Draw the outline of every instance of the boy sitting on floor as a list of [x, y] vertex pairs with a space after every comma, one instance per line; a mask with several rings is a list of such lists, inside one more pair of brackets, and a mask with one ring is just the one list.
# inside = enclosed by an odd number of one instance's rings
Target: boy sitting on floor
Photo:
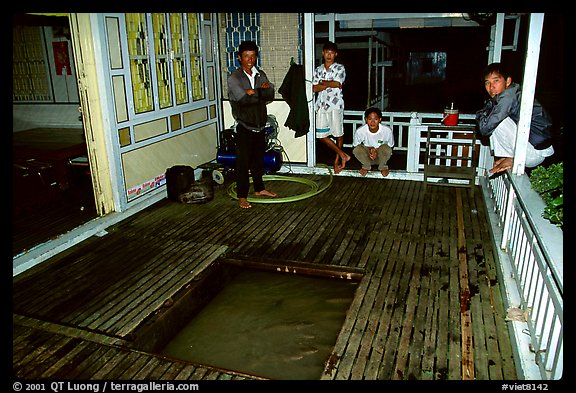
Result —
[[353, 143], [353, 153], [363, 166], [358, 172], [365, 177], [373, 164], [378, 164], [378, 168], [384, 177], [388, 176], [389, 172], [387, 163], [392, 154], [392, 148], [394, 145], [394, 138], [391, 128], [381, 123], [382, 114], [381, 110], [375, 107], [371, 107], [366, 110], [364, 114], [366, 124], [358, 128], [354, 134]]

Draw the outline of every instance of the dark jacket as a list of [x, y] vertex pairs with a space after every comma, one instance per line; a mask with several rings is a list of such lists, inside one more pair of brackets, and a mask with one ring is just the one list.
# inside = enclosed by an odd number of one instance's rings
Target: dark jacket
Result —
[[284, 125], [289, 128], [295, 131], [295, 137], [299, 137], [307, 134], [309, 130], [310, 124], [304, 72], [304, 65], [292, 64], [283, 81], [278, 91], [291, 108], [288, 116]]
[[[520, 112], [521, 90], [519, 84], [513, 83], [500, 94], [486, 100], [482, 109], [476, 113], [476, 120], [478, 124], [478, 130], [482, 136], [489, 137], [497, 126], [508, 116], [517, 124], [519, 119]], [[551, 129], [552, 123], [549, 116], [545, 110], [535, 98], [534, 100], [529, 137], [529, 142], [538, 150], [544, 149], [552, 145], [552, 140]]]
[[255, 76], [254, 86], [257, 93], [252, 96], [246, 94], [245, 90], [252, 88], [248, 77], [240, 67], [230, 74], [227, 80], [228, 86], [228, 91], [233, 117], [240, 124], [246, 128], [256, 130], [261, 130], [266, 126], [267, 118], [267, 114], [266, 105], [274, 99], [274, 88], [272, 84], [268, 89], [261, 88], [262, 83], [269, 81], [266, 75], [262, 70], [258, 70]]

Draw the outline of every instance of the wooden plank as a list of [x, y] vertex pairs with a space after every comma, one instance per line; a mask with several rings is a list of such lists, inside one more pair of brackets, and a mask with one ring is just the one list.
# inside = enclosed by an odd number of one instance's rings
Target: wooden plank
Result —
[[436, 199], [430, 203], [434, 203], [434, 210], [429, 219], [437, 224], [432, 226], [433, 239], [435, 240], [435, 247], [434, 251], [435, 259], [441, 267], [440, 276], [440, 289], [437, 302], [438, 306], [438, 348], [444, 349], [437, 351], [437, 357], [435, 375], [436, 379], [449, 379], [450, 349], [454, 347], [451, 338], [453, 334], [450, 328], [452, 324], [450, 319], [451, 293], [454, 289], [453, 280], [451, 280], [451, 272], [450, 243], [448, 238], [443, 235], [442, 226], [449, 226], [450, 222], [443, 222], [445, 209], [441, 208], [448, 205], [444, 197], [443, 189], [435, 189]]
[[406, 304], [404, 311], [404, 316], [400, 338], [398, 344], [398, 348], [394, 370], [392, 377], [394, 379], [409, 379], [409, 375], [407, 375], [406, 370], [407, 361], [410, 356], [418, 356], [418, 352], [410, 352], [410, 343], [415, 335], [420, 335], [414, 327], [417, 323], [418, 317], [416, 313], [417, 302], [421, 285], [420, 281], [421, 277], [420, 272], [421, 272], [422, 258], [417, 255], [417, 243], [413, 242], [410, 245], [409, 254], [415, 262], [411, 270], [413, 274], [409, 278], [410, 284]]
[[143, 354], [138, 354], [139, 356], [135, 359], [133, 359], [131, 364], [124, 368], [119, 370], [122, 372], [118, 375], [116, 379], [121, 380], [128, 380], [133, 379], [142, 368], [144, 368], [145, 364], [149, 361], [150, 358], [151, 357]]
[[428, 192], [427, 188], [422, 183], [419, 187], [420, 198], [419, 201], [421, 213], [416, 216], [421, 219], [417, 226], [413, 226], [412, 233], [421, 236], [424, 248], [424, 266], [428, 268], [430, 278], [428, 294], [418, 301], [425, 305], [426, 317], [424, 328], [424, 338], [420, 371], [418, 368], [417, 361], [411, 358], [409, 365], [409, 373], [419, 376], [418, 379], [427, 380], [435, 379], [437, 377], [436, 370], [436, 348], [438, 335], [438, 316], [440, 308], [438, 302], [441, 283], [440, 276], [441, 266], [438, 262], [438, 258], [434, 255], [436, 243], [434, 238], [427, 236], [429, 222], [433, 221], [434, 217], [434, 213], [432, 207], [432, 191]]
[[473, 195], [469, 192], [461, 192], [462, 208], [462, 213], [464, 221], [464, 236], [466, 243], [469, 286], [470, 292], [470, 308], [474, 346], [473, 348], [474, 360], [475, 379], [484, 380], [490, 379], [488, 369], [489, 371], [488, 351], [486, 347], [486, 341], [485, 326], [487, 322], [484, 319], [482, 308], [482, 304], [486, 302], [485, 297], [487, 293], [482, 287], [486, 287], [485, 263], [481, 246], [480, 229], [476, 227], [483, 225], [478, 219], [477, 209], [475, 207]]
[[369, 286], [373, 273], [368, 271], [367, 273], [360, 282], [355, 292], [354, 298], [346, 314], [346, 317], [344, 321], [331, 354], [326, 362], [324, 370], [321, 379], [334, 379], [339, 369], [341, 360], [347, 346], [363, 302], [364, 297]]
[[62, 369], [79, 360], [76, 358], [80, 355], [85, 356], [84, 350], [86, 350], [90, 342], [83, 341], [79, 341], [77, 344], [70, 348], [69, 352], [65, 352], [60, 355], [55, 355], [54, 357], [57, 361], [54, 363], [41, 374], [39, 376], [40, 379], [54, 378], [54, 375], [58, 373], [63, 374]]
[[111, 355], [91, 377], [91, 379], [106, 379], [108, 375], [112, 373], [117, 369], [122, 368], [124, 358], [131, 352], [117, 348], [113, 348], [114, 351], [109, 355]]
[[456, 191], [456, 207], [458, 227], [458, 248], [459, 270], [460, 293], [461, 315], [461, 332], [462, 354], [462, 380], [472, 380], [475, 378], [474, 369], [474, 354], [471, 313], [470, 308], [470, 294], [466, 242], [464, 231], [464, 226], [463, 209], [461, 196], [459, 188]]
[[196, 369], [189, 379], [200, 380], [207, 374], [209, 370], [207, 368], [203, 367], [197, 367]]
[[[50, 315], [50, 319], [54, 321], [70, 322], [75, 312], [81, 307], [85, 307], [98, 300], [103, 289], [97, 284], [110, 282], [110, 278], [122, 277], [126, 268], [124, 263], [111, 264], [103, 264], [99, 261], [111, 258], [110, 262], [120, 259], [109, 254], [87, 253], [85, 257], [77, 259], [73, 255], [65, 262], [71, 262], [52, 272], [44, 277], [40, 276], [39, 285], [34, 285], [29, 293], [42, 300], [37, 301], [33, 300], [27, 305], [21, 308], [22, 314], [40, 316]], [[130, 248], [131, 242], [125, 243], [125, 239], [121, 239], [125, 245], [121, 250], [128, 252]], [[114, 247], [104, 247], [105, 243], [98, 245], [98, 249], [106, 248], [117, 252]], [[73, 279], [62, 281], [60, 277], [76, 277]], [[44, 296], [45, 293], [53, 293], [50, 297]], [[132, 247], [138, 247], [136, 242]]]
[[[139, 272], [133, 275], [129, 275], [124, 277], [118, 277], [116, 281], [112, 281], [111, 285], [107, 286], [103, 292], [99, 302], [93, 302], [93, 307], [77, 317], [79, 326], [87, 326], [96, 329], [103, 324], [111, 322], [106, 322], [109, 317], [117, 317], [125, 315], [128, 304], [133, 301], [146, 286], [144, 285], [149, 278], [158, 279], [158, 274], [149, 268], [157, 269], [161, 269], [162, 264], [155, 261], [163, 262], [169, 251], [165, 251], [161, 254], [151, 258], [151, 261], [143, 264]], [[173, 250], [173, 247], [168, 250]]]
[[100, 355], [90, 359], [90, 363], [85, 366], [77, 376], [78, 379], [98, 379], [99, 372], [102, 368], [104, 372], [99, 374], [105, 374], [109, 370], [107, 365], [117, 356], [118, 352], [118, 348], [112, 347], [102, 347], [102, 350], [93, 355]]
[[39, 374], [52, 364], [52, 360], [57, 352], [63, 348], [66, 350], [69, 344], [76, 345], [78, 341], [72, 338], [52, 335], [40, 332], [34, 332], [34, 334], [38, 334], [48, 336], [48, 339], [41, 345], [36, 347], [27, 355], [20, 360], [17, 364], [13, 365], [13, 370], [15, 375], [21, 378], [33, 379], [38, 377]]
[[334, 209], [340, 214], [331, 214], [331, 218], [322, 223], [321, 228], [318, 232], [318, 236], [314, 235], [315, 240], [306, 255], [306, 259], [318, 263], [341, 264], [337, 257], [334, 257], [334, 251], [340, 243], [344, 234], [343, 229], [349, 225], [348, 221], [353, 211], [357, 196], [362, 193], [362, 183], [356, 180], [349, 188], [347, 193], [343, 194], [343, 198], [336, 202]]
[[[286, 261], [311, 273], [346, 269], [362, 278], [321, 379], [462, 379], [462, 331], [459, 270], [463, 253], [467, 258], [475, 372], [476, 379], [515, 379], [515, 369], [496, 273], [493, 250], [482, 195], [462, 193], [460, 223], [457, 210], [448, 208], [456, 204], [456, 189], [423, 186], [419, 182], [364, 178], [348, 179], [336, 178], [331, 190], [309, 200], [286, 204], [257, 205], [245, 212], [221, 190], [212, 202], [200, 206], [164, 202], [111, 227], [107, 236], [89, 241], [14, 279], [13, 301], [18, 312], [13, 319], [13, 371], [34, 370], [35, 375], [65, 376], [74, 379], [92, 379], [95, 375], [125, 379], [146, 379], [152, 375], [162, 379], [250, 379], [249, 375], [224, 371], [178, 361], [161, 360], [155, 355], [119, 347], [127, 345], [122, 335], [128, 335], [168, 298], [220, 255], [250, 261], [262, 268], [274, 268]], [[459, 227], [466, 247], [458, 243]], [[116, 365], [106, 371], [104, 364]], [[75, 278], [63, 282], [58, 277]]]
[[194, 365], [190, 364], [185, 364], [178, 374], [174, 376], [174, 380], [188, 380], [196, 368]]
[[404, 229], [405, 233], [409, 233], [415, 235], [419, 235], [421, 230], [420, 226], [422, 221], [422, 214], [423, 208], [426, 204], [423, 198], [425, 194], [422, 190], [421, 184], [418, 182], [414, 182], [410, 191], [413, 196], [411, 203], [410, 202], [411, 207], [408, 209], [405, 222], [405, 227]]
[[[377, 345], [376, 334], [379, 324], [380, 318], [385, 311], [384, 300], [385, 300], [394, 265], [393, 263], [387, 263], [387, 259], [391, 249], [393, 242], [391, 238], [383, 236], [378, 236], [379, 230], [372, 232], [377, 234], [374, 240], [374, 255], [368, 262], [370, 271], [381, 271], [381, 274], [377, 274], [374, 278], [374, 286], [378, 285], [377, 294], [367, 320], [366, 333], [362, 336], [358, 353], [354, 366], [351, 372], [351, 379], [372, 379], [370, 375], [365, 375], [365, 370], [369, 363], [368, 359], [371, 353], [378, 352], [381, 357], [383, 350], [376, 349], [374, 345]], [[376, 224], [376, 228], [381, 227], [382, 221], [378, 220]]]
[[[341, 242], [337, 253], [342, 253], [344, 260], [350, 260], [352, 255], [361, 255], [364, 251], [363, 246], [368, 238], [376, 231], [377, 226], [379, 230], [382, 226], [381, 217], [391, 207], [388, 202], [383, 203], [383, 196], [388, 195], [392, 183], [384, 181], [373, 184], [372, 182], [362, 181], [363, 187], [360, 194], [355, 198], [357, 199], [354, 217], [358, 230], [352, 230], [348, 227], [348, 232], [350, 235], [350, 242], [347, 244], [352, 244], [352, 247], [346, 247], [346, 243]], [[354, 262], [350, 261], [349, 264]]]
[[[486, 355], [488, 363], [487, 371], [490, 377], [496, 379], [503, 379], [504, 375], [503, 370], [504, 358], [501, 352], [505, 350], [506, 347], [510, 348], [510, 345], [505, 345], [499, 340], [505, 341], [508, 336], [506, 324], [504, 321], [505, 315], [502, 308], [500, 308], [501, 312], [497, 311], [498, 306], [493, 302], [492, 289], [490, 284], [491, 280], [487, 274], [483, 274], [484, 279], [480, 281], [480, 294], [483, 298], [481, 313], [483, 317], [486, 340]], [[511, 351], [507, 353], [512, 357]], [[500, 322], [500, 330], [498, 325]], [[498, 348], [502, 346], [502, 350]]]
[[346, 227], [341, 229], [335, 239], [336, 245], [332, 260], [337, 261], [341, 265], [348, 265], [352, 263], [349, 259], [356, 248], [359, 242], [365, 243], [362, 240], [373, 230], [374, 222], [370, 220], [365, 220], [365, 213], [368, 207], [369, 206], [365, 203], [357, 207], [350, 209], [350, 217]]
[[158, 288], [153, 287], [148, 289], [142, 296], [146, 299], [152, 300], [146, 304], [140, 303], [137, 308], [134, 308], [123, 317], [129, 322], [121, 326], [117, 332], [122, 337], [126, 336], [138, 326], [152, 311], [160, 308], [164, 303], [168, 299], [177, 293], [187, 282], [206, 268], [225, 252], [227, 246], [213, 246], [208, 248], [202, 256], [196, 263], [189, 265], [194, 267], [195, 272], [194, 276], [182, 276], [170, 286], [162, 288], [165, 292], [158, 293]]
[[105, 363], [107, 358], [112, 356], [114, 351], [111, 347], [105, 346], [100, 346], [87, 357], [77, 364], [68, 374], [67, 378], [72, 379], [89, 379], [96, 370], [104, 363]]
[[142, 380], [151, 379], [150, 375], [155, 368], [160, 364], [160, 359], [157, 357], [150, 357], [148, 360], [140, 370], [136, 373], [132, 379], [137, 380]]
[[[411, 284], [411, 280], [415, 249], [409, 242], [401, 242], [399, 251], [397, 256], [399, 264], [397, 273], [400, 278], [394, 300], [392, 304], [393, 312], [390, 322], [390, 330], [386, 342], [384, 346], [385, 350], [382, 362], [379, 367], [377, 379], [393, 379], [402, 378], [404, 377], [395, 373], [396, 367], [396, 357], [404, 355], [398, 352], [403, 348], [399, 348], [402, 331], [402, 324], [406, 310], [411, 310], [412, 304], [407, 302]], [[408, 313], [410, 318], [410, 311]]]
[[93, 342], [85, 341], [82, 343], [86, 343], [86, 346], [72, 358], [68, 362], [53, 373], [50, 378], [55, 380], [62, 379], [73, 379], [80, 365], [84, 364], [86, 362], [101, 348], [101, 344]]
[[[384, 204], [373, 213], [376, 224], [373, 231], [370, 234], [368, 238], [368, 244], [364, 249], [358, 263], [358, 267], [369, 269], [374, 269], [379, 262], [382, 255], [387, 255], [389, 248], [383, 249], [385, 241], [388, 241], [389, 237], [384, 229], [384, 222], [387, 212], [391, 205], [389, 204]], [[369, 245], [373, 243], [375, 245], [371, 248]], [[391, 242], [387, 243], [391, 245]]]
[[414, 181], [410, 181], [406, 183], [408, 187], [406, 191], [401, 194], [405, 195], [404, 199], [401, 205], [402, 209], [399, 216], [403, 218], [399, 222], [397, 230], [397, 233], [403, 233], [403, 234], [411, 232], [411, 223], [414, 219], [415, 210], [418, 205], [419, 190], [419, 183]]
[[393, 194], [389, 196], [389, 201], [387, 202], [393, 206], [393, 208], [387, 212], [386, 221], [390, 224], [384, 228], [388, 233], [400, 233], [399, 227], [400, 223], [404, 217], [402, 216], [402, 212], [404, 208], [403, 199], [407, 197], [403, 194], [409, 189], [409, 185], [410, 184], [403, 182], [398, 185]]
[[365, 273], [362, 269], [337, 265], [320, 265], [312, 263], [287, 260], [278, 261], [270, 258], [258, 257], [221, 257], [219, 261], [233, 266], [272, 271], [282, 273], [298, 274], [349, 280], [356, 281], [360, 281]]
[[120, 357], [115, 363], [114, 367], [109, 370], [107, 374], [101, 376], [102, 379], [111, 380], [115, 380], [120, 379], [120, 376], [124, 374], [125, 371], [135, 364], [138, 364], [142, 362], [141, 358], [145, 358], [149, 355], [144, 355], [140, 352], [129, 350], [131, 351], [126, 351], [124, 356]]
[[37, 331], [34, 328], [17, 325], [13, 325], [12, 365], [15, 368], [19, 367], [26, 362], [25, 358], [30, 354], [31, 350], [40, 347], [51, 337], [47, 335], [33, 334]]
[[38, 356], [44, 349], [47, 345], [51, 345], [49, 339], [58, 340], [48, 335], [43, 335], [35, 334], [35, 329], [25, 328], [21, 328], [13, 331], [15, 335], [20, 334], [25, 335], [25, 339], [22, 339], [17, 347], [13, 347], [13, 360], [12, 365], [13, 373], [18, 376], [23, 375], [24, 371], [20, 371], [24, 368]]
[[[140, 268], [132, 274], [121, 276], [113, 277], [108, 285], [100, 288], [101, 294], [98, 299], [92, 302], [92, 307], [86, 308], [85, 312], [79, 315], [72, 321], [83, 327], [102, 330], [110, 329], [113, 323], [118, 319], [125, 316], [131, 308], [130, 304], [134, 302], [139, 303], [141, 302], [140, 296], [155, 280], [159, 280], [162, 276], [161, 272], [162, 262], [175, 255], [180, 255], [180, 245], [174, 243], [159, 249], [159, 252], [147, 259], [144, 257]], [[189, 250], [195, 251], [199, 248], [197, 244], [188, 244], [183, 246], [185, 252]]]
[[126, 345], [126, 341], [124, 340], [102, 335], [91, 331], [87, 331], [76, 327], [72, 327], [40, 320], [24, 316], [17, 314], [13, 314], [13, 322], [15, 325], [26, 326], [30, 327], [36, 330], [40, 330], [68, 336], [80, 338], [85, 340], [92, 341], [107, 345]]
[[490, 368], [490, 379], [496, 379], [500, 377], [503, 379], [515, 379], [517, 376], [507, 323], [505, 319], [506, 312], [504, 308], [494, 257], [495, 253], [493, 248], [494, 246], [490, 232], [489, 225], [486, 218], [486, 206], [483, 198], [480, 193], [475, 193], [476, 206], [478, 211], [478, 222], [482, 224], [480, 227], [480, 233], [484, 264], [484, 271], [486, 286], [481, 288], [483, 296], [483, 303], [482, 301], [483, 312], [493, 316], [495, 328], [491, 333], [490, 342], [498, 341], [498, 346], [491, 344], [488, 351], [489, 363], [491, 357], [498, 356], [500, 362], [501, 371], [492, 373]]
[[333, 213], [328, 209], [320, 209], [310, 206], [305, 209], [306, 214], [302, 218], [303, 225], [299, 226], [294, 233], [294, 237], [290, 236], [286, 238], [286, 243], [279, 245], [273, 253], [274, 257], [280, 260], [289, 259], [294, 259], [298, 258], [298, 253], [303, 250], [309, 240], [316, 233], [318, 225], [326, 221], [326, 219]]
[[253, 253], [259, 255], [267, 255], [270, 249], [276, 248], [281, 241], [277, 240], [285, 238], [288, 234], [286, 231], [294, 222], [299, 222], [300, 214], [295, 214], [293, 209], [287, 208], [279, 213], [273, 209], [269, 209], [265, 211], [265, 215], [260, 215], [255, 228], [250, 231], [254, 234], [251, 240], [243, 243], [237, 250], [238, 253]]
[[[110, 291], [106, 297], [111, 298], [118, 297], [118, 301], [112, 303], [112, 306], [105, 308], [97, 315], [98, 319], [83, 321], [89, 328], [105, 331], [124, 337], [127, 333], [120, 332], [122, 326], [138, 324], [138, 312], [143, 307], [149, 307], [150, 313], [158, 308], [152, 302], [165, 302], [169, 297], [164, 293], [172, 288], [180, 277], [190, 271], [186, 267], [188, 258], [196, 263], [194, 257], [203, 252], [205, 248], [201, 245], [191, 243], [185, 244], [174, 244], [170, 248], [153, 258], [148, 268], [143, 276], [127, 277], [115, 285], [114, 291]], [[157, 291], [154, 301], [150, 298], [151, 291]], [[120, 319], [125, 321], [118, 325]], [[187, 276], [188, 281], [193, 277]]]
[[[461, 310], [460, 290], [459, 275], [459, 270], [458, 247], [456, 238], [449, 238], [450, 250], [450, 257], [449, 261], [450, 267], [449, 307], [449, 324], [450, 328], [449, 343], [449, 358], [448, 379], [453, 380], [457, 380], [462, 378], [462, 345]], [[456, 219], [454, 214], [453, 228], [457, 228]]]
[[146, 379], [151, 380], [160, 380], [172, 364], [172, 363], [164, 359], [159, 358], [158, 360], [158, 364], [154, 368], [150, 370], [149, 374], [146, 377]]
[[417, 362], [411, 359], [409, 368], [409, 372], [417, 376], [417, 379], [426, 380], [435, 379], [436, 340], [438, 333], [438, 295], [440, 288], [440, 274], [441, 268], [433, 257], [433, 244], [426, 241], [424, 255], [425, 266], [428, 266], [429, 276], [429, 288], [428, 295], [418, 301], [425, 305], [426, 312], [426, 318], [424, 328], [425, 335], [423, 345], [421, 366], [419, 371]]
[[79, 339], [61, 336], [54, 336], [59, 337], [59, 341], [45, 350], [41, 355], [34, 359], [34, 369], [26, 373], [26, 379], [37, 379], [42, 378], [42, 375], [53, 367], [55, 363], [57, 363], [59, 359], [66, 356], [69, 352], [74, 350], [81, 342]]
[[342, 264], [355, 265], [360, 265], [361, 261], [367, 250], [371, 250], [370, 246], [374, 241], [374, 237], [383, 236], [381, 231], [382, 227], [382, 219], [392, 204], [388, 203], [382, 203], [382, 195], [389, 195], [390, 186], [391, 182], [380, 182], [376, 185], [366, 182], [362, 182], [366, 184], [364, 190], [360, 195], [364, 196], [357, 199], [362, 205], [361, 210], [357, 210], [355, 216], [356, 228], [349, 227], [347, 231], [350, 242], [341, 242], [336, 255], [342, 254], [342, 257], [336, 257], [342, 260]]
[[486, 285], [485, 276], [479, 271], [484, 269], [478, 264], [478, 259], [483, 257], [479, 254], [471, 241], [467, 240], [467, 250], [473, 250], [472, 257], [468, 259], [469, 273], [470, 301], [470, 309], [472, 321], [472, 331], [474, 343], [474, 357], [475, 379], [484, 380], [490, 380], [488, 370], [489, 370], [488, 353], [486, 346], [485, 324], [482, 306], [484, 299], [485, 292], [481, 287]]
[[375, 305], [372, 309], [369, 318], [369, 323], [368, 328], [373, 334], [367, 337], [363, 337], [361, 352], [356, 368], [363, 371], [363, 378], [371, 380], [377, 379], [379, 366], [382, 358], [386, 349], [385, 344], [387, 335], [391, 327], [390, 322], [395, 300], [396, 287], [400, 278], [400, 274], [395, 274], [396, 269], [401, 269], [401, 264], [396, 257], [399, 247], [399, 240], [387, 238], [385, 244], [382, 248], [382, 252], [376, 266], [382, 265], [384, 270], [379, 279], [379, 287]]
[[207, 373], [204, 375], [202, 379], [205, 380], [217, 380], [221, 373], [212, 369], [209, 369]]
[[422, 364], [425, 356], [424, 349], [424, 341], [426, 334], [427, 324], [428, 318], [427, 314], [434, 310], [428, 310], [430, 296], [431, 274], [431, 266], [426, 257], [426, 250], [430, 250], [423, 242], [416, 245], [418, 246], [416, 261], [419, 262], [418, 272], [419, 278], [419, 289], [417, 295], [418, 296], [414, 311], [415, 320], [413, 326], [413, 337], [408, 348], [409, 358], [408, 363], [404, 370], [405, 379], [411, 379], [421, 380]]
[[169, 366], [161, 378], [164, 380], [174, 380], [176, 377], [180, 372], [187, 364], [183, 362], [177, 361], [173, 361], [171, 362], [170, 362]]
[[389, 351], [395, 352], [395, 348], [390, 347], [388, 343], [389, 336], [395, 328], [397, 329], [393, 316], [399, 303], [398, 297], [402, 297], [400, 285], [404, 263], [401, 251], [401, 246], [403, 243], [400, 239], [390, 238], [386, 240], [388, 247], [391, 247], [390, 251], [384, 252], [385, 258], [386, 269], [381, 279], [381, 283], [380, 296], [383, 296], [384, 303], [380, 310], [374, 310], [374, 315], [370, 317], [377, 323], [377, 328], [372, 345], [372, 349], [364, 373], [365, 379], [383, 379], [382, 367], [384, 355]]
[[376, 330], [374, 323], [370, 324], [373, 319], [371, 315], [380, 313], [381, 305], [377, 296], [381, 292], [380, 287], [382, 280], [383, 272], [386, 265], [384, 257], [375, 267], [374, 273], [371, 277], [369, 287], [364, 294], [361, 307], [359, 308], [353, 328], [348, 339], [347, 350], [343, 356], [336, 375], [336, 379], [361, 379], [364, 372], [367, 354], [367, 348], [371, 346]]

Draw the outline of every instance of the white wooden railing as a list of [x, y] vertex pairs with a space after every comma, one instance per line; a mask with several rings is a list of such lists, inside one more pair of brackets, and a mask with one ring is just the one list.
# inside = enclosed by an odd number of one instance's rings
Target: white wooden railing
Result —
[[[500, 264], [507, 263], [509, 266], [502, 266], [515, 283], [518, 297], [516, 307], [523, 311], [526, 320], [520, 322], [513, 333], [517, 335], [528, 334], [530, 339], [524, 345], [529, 347], [517, 349], [532, 354], [526, 359], [535, 363], [539, 374], [533, 377], [549, 380], [562, 378], [563, 368], [563, 235], [562, 231], [541, 217], [545, 205], [540, 196], [531, 189], [530, 181], [527, 175], [516, 176], [507, 172], [492, 179], [486, 179], [483, 191], [491, 202], [498, 222], [492, 224], [494, 230], [499, 231], [500, 248], [504, 258], [500, 258]], [[520, 338], [516, 343], [523, 343]]]
[[[516, 359], [520, 369], [519, 375], [525, 379], [561, 379], [563, 370], [563, 236], [561, 230], [541, 217], [545, 204], [532, 189], [527, 175], [516, 176], [508, 172], [493, 178], [488, 178], [486, 168], [491, 166], [493, 161], [488, 148], [477, 141], [480, 146], [477, 182], [481, 187], [487, 204], [495, 211], [489, 215], [495, 240], [499, 248], [499, 271], [503, 282], [513, 282], [504, 290], [505, 302], [509, 308], [513, 307], [525, 311], [526, 321], [511, 321], [509, 326], [516, 348]], [[383, 122], [392, 128], [395, 139], [395, 151], [405, 151], [407, 155], [406, 173], [413, 175], [422, 173], [421, 153], [425, 151], [425, 135], [428, 125], [440, 123], [443, 115], [438, 113], [383, 112]], [[353, 131], [364, 123], [364, 111], [344, 111], [344, 124], [351, 124]], [[474, 114], [459, 114], [460, 124], [473, 124], [476, 120]]]
[[[394, 150], [401, 151], [408, 151], [408, 137], [409, 127], [411, 123], [412, 113], [404, 112], [383, 112], [382, 124], [383, 123], [391, 127], [393, 131], [395, 139], [395, 145]], [[345, 128], [347, 124], [351, 125], [351, 129], [355, 130], [365, 123], [364, 115], [364, 111], [359, 111], [345, 110], [344, 115], [344, 120]], [[344, 147], [351, 147], [351, 144], [345, 144]]]
[[[428, 125], [441, 123], [443, 114], [439, 113], [395, 112], [383, 112], [382, 122], [392, 128], [395, 140], [394, 152], [399, 151], [407, 153], [406, 172], [408, 175], [413, 174], [420, 174], [419, 177], [411, 176], [404, 176], [405, 179], [422, 179], [424, 164], [420, 155], [426, 151], [426, 133]], [[365, 122], [364, 117], [364, 111], [360, 111], [344, 110], [344, 125], [345, 129], [351, 129], [352, 133]], [[476, 117], [472, 114], [459, 114], [459, 124], [474, 124]], [[480, 146], [481, 153], [479, 157], [478, 167], [483, 167], [486, 147], [481, 145], [478, 139], [476, 144]], [[351, 143], [345, 143], [344, 147], [352, 147]], [[453, 139], [456, 146], [459, 139]], [[452, 140], [450, 132], [447, 139]]]

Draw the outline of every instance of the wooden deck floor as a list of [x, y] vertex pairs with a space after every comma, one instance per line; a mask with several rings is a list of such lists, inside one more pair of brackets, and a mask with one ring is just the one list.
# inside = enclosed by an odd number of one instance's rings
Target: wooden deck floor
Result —
[[[215, 190], [215, 199], [207, 204], [187, 205], [164, 200], [108, 229], [108, 235], [92, 238], [13, 278], [13, 375], [18, 378], [109, 379], [251, 379], [256, 377], [237, 371], [184, 362], [134, 348], [135, 332], [155, 315], [171, 305], [208, 267], [222, 259], [250, 260], [255, 263], [314, 267], [331, 271], [343, 269], [361, 276], [354, 298], [321, 379], [410, 380], [517, 379], [500, 291], [484, 202], [479, 189], [472, 193], [463, 188], [428, 186], [416, 181], [342, 177], [334, 177], [332, 185], [319, 195], [296, 202], [254, 204], [251, 210], [240, 210], [223, 185]], [[307, 192], [307, 186], [296, 182], [274, 181], [267, 186], [283, 195]], [[304, 175], [324, 186], [329, 176]]]

